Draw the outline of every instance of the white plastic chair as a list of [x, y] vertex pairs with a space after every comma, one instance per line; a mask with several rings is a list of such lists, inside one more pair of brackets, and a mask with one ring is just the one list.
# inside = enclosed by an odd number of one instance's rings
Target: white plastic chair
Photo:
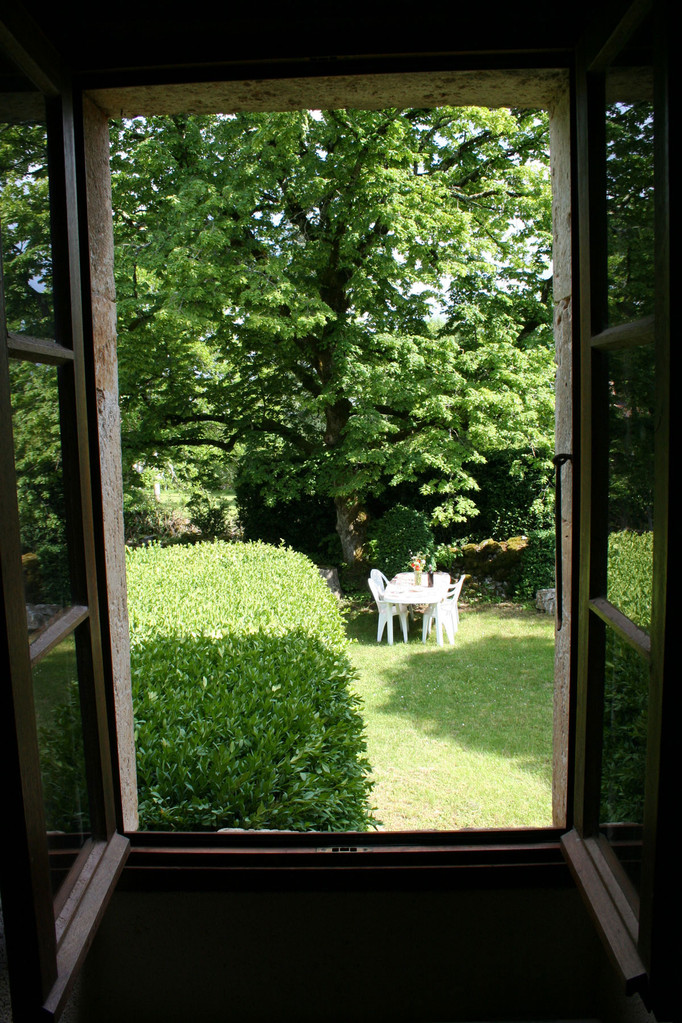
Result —
[[383, 634], [384, 626], [387, 630], [387, 638], [389, 645], [393, 645], [393, 616], [398, 615], [402, 628], [404, 641], [408, 642], [408, 617], [407, 608], [403, 605], [387, 602], [382, 599], [385, 587], [380, 589], [371, 576], [368, 583], [378, 609], [379, 615], [377, 634], [377, 642], [380, 642]]
[[448, 587], [447, 594], [439, 603], [429, 606], [423, 616], [422, 641], [425, 643], [435, 619], [437, 640], [439, 646], [443, 646], [443, 627], [444, 625], [450, 643], [454, 645], [454, 637], [459, 625], [458, 601], [465, 577], [463, 574], [455, 584]]
[[372, 569], [370, 573], [370, 579], [374, 582], [378, 589], [381, 597], [383, 596], [383, 592], [389, 581], [387, 577], [378, 569]]
[[[384, 591], [389, 582], [388, 578], [379, 569], [372, 569], [370, 573], [370, 577], [375, 583], [379, 592], [380, 598], [383, 598]], [[413, 605], [407, 605], [399, 604], [400, 612], [406, 612], [409, 618], [409, 622], [413, 622], [415, 619], [414, 609]]]

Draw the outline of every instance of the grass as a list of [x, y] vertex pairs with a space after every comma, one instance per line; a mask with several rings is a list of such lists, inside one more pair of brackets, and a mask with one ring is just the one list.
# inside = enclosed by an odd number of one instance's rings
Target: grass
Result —
[[351, 657], [359, 673], [358, 693], [363, 698], [369, 756], [375, 784], [373, 799], [378, 817], [387, 830], [531, 827], [551, 826], [553, 655], [553, 619], [534, 610], [512, 605], [461, 606], [460, 626], [454, 646], [437, 647], [434, 633], [425, 646], [421, 641], [421, 619], [412, 625], [407, 645], [399, 638], [392, 647], [376, 641], [377, 616], [375, 606], [350, 609], [347, 618]]

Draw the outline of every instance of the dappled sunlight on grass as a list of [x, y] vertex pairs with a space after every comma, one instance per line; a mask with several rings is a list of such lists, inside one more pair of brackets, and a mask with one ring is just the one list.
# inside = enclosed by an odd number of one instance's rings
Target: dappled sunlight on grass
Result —
[[517, 606], [499, 605], [463, 609], [455, 646], [437, 647], [434, 635], [422, 645], [420, 619], [413, 623], [408, 643], [376, 644], [376, 611], [352, 611], [348, 621], [352, 658], [360, 676], [358, 687], [364, 702], [369, 758], [374, 770], [376, 813], [387, 829], [540, 826], [551, 825], [553, 622], [549, 617]]

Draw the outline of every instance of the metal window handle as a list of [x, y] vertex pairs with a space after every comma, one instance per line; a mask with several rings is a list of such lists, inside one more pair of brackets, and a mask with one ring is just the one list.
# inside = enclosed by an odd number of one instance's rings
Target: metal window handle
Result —
[[555, 467], [555, 559], [557, 631], [561, 631], [563, 620], [563, 570], [562, 547], [562, 509], [561, 470], [563, 465], [568, 461], [572, 461], [572, 455], [568, 453], [559, 453], [554, 456], [552, 460]]

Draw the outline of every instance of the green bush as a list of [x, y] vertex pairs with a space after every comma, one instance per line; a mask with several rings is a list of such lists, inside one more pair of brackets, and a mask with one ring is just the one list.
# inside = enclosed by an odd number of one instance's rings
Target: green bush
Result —
[[473, 473], [479, 488], [473, 498], [479, 513], [462, 524], [462, 531], [479, 541], [491, 536], [512, 536], [536, 530], [552, 528], [554, 516], [554, 467], [547, 453], [532, 454], [522, 450], [507, 449], [486, 453], [486, 462], [475, 466]]
[[336, 529], [336, 513], [332, 500], [302, 491], [294, 501], [280, 498], [272, 505], [266, 503], [267, 486], [252, 481], [245, 470], [237, 476], [235, 487], [240, 520], [245, 540], [257, 540], [276, 545], [282, 542], [305, 554], [319, 564], [324, 563], [338, 566], [342, 559], [341, 545]]
[[555, 569], [556, 545], [554, 529], [539, 529], [528, 531], [527, 535], [528, 543], [519, 562], [518, 572], [511, 581], [511, 594], [519, 598], [529, 600], [534, 599], [538, 590], [555, 587]]
[[607, 823], [643, 823], [646, 758], [648, 692], [648, 664], [637, 651], [618, 638], [611, 628], [606, 631], [604, 698], [604, 718], [601, 785], [601, 806], [600, 821]]
[[429, 517], [424, 513], [403, 505], [396, 505], [373, 524], [370, 539], [370, 555], [372, 563], [390, 578], [398, 572], [410, 569], [410, 555], [420, 553], [430, 560], [435, 554], [434, 534], [429, 521]]
[[129, 487], [124, 495], [123, 507], [125, 536], [126, 543], [134, 545], [153, 539], [166, 542], [174, 541], [187, 533], [188, 523], [186, 515], [177, 509], [170, 509], [160, 504], [151, 493], [140, 487]]
[[41, 779], [46, 828], [48, 832], [85, 833], [90, 830], [88, 800], [78, 682], [72, 678], [66, 687], [61, 686], [62, 679], [52, 679], [52, 688], [58, 692], [61, 698], [50, 710], [48, 723], [38, 720], [38, 740], [40, 755]]
[[608, 541], [608, 551], [607, 594], [609, 601], [643, 629], [649, 629], [651, 620], [651, 610], [653, 567], [653, 533], [647, 532], [641, 534], [630, 531], [611, 532]]
[[[638, 651], [619, 639], [611, 629], [606, 629], [606, 668], [604, 684], [604, 735], [602, 761], [601, 819], [610, 822], [642, 822], [643, 817], [648, 697], [648, 665]], [[649, 630], [651, 619], [653, 553], [653, 534], [619, 531], [610, 534], [608, 544], [607, 594], [609, 601], [643, 629]]]
[[148, 829], [215, 829], [223, 827], [334, 831], [365, 830], [375, 823], [368, 800], [371, 787], [359, 701], [352, 691], [355, 676], [347, 654], [347, 640], [336, 600], [308, 558], [287, 548], [274, 548], [261, 543], [232, 544], [217, 542], [185, 547], [142, 547], [128, 553], [128, 577], [139, 801], [142, 826]]
[[204, 538], [229, 538], [237, 531], [237, 525], [231, 502], [226, 496], [213, 494], [204, 490], [195, 490], [187, 504], [187, 511], [191, 522], [200, 532]]

